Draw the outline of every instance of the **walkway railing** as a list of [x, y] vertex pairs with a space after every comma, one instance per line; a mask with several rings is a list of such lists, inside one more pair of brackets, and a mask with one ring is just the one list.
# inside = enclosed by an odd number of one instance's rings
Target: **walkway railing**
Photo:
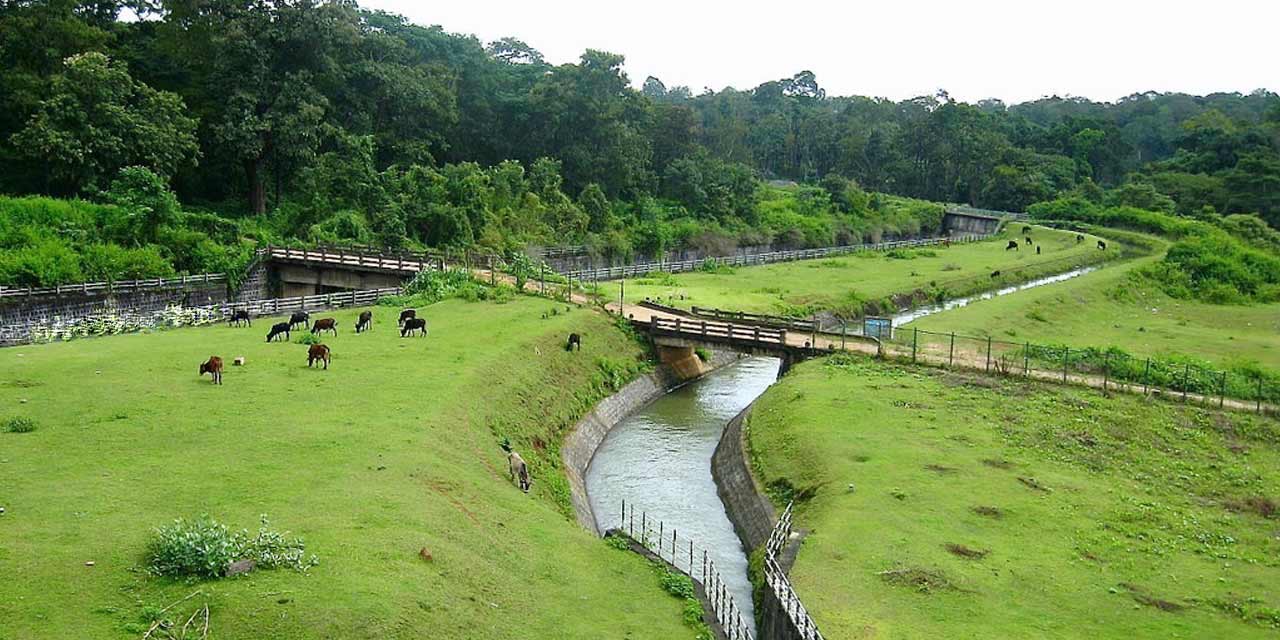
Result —
[[117, 293], [132, 292], [154, 289], [164, 289], [195, 284], [220, 283], [226, 282], [226, 275], [218, 272], [197, 275], [122, 281], [113, 281], [91, 282], [39, 288], [14, 288], [0, 286], [0, 299], [41, 296], [45, 295]]
[[787, 345], [787, 330], [758, 326], [751, 326], [704, 320], [687, 320], [679, 317], [669, 318], [655, 315], [649, 323], [635, 322], [650, 330], [652, 334], [679, 337], [692, 337], [708, 341], [769, 347], [783, 347]]
[[623, 266], [570, 270], [561, 273], [565, 276], [584, 281], [597, 281], [639, 277], [657, 271], [673, 273], [697, 270], [708, 264], [718, 266], [752, 266], [780, 262], [811, 259], [868, 251], [881, 251], [955, 243], [965, 243], [985, 239], [990, 235], [971, 234], [952, 238], [947, 237], [881, 242], [798, 250], [782, 251], [745, 255], [710, 257], [698, 260], [646, 262]]
[[266, 247], [265, 255], [273, 260], [312, 263], [406, 273], [414, 273], [427, 269], [444, 269], [445, 259], [426, 255], [399, 254], [395, 255], [386, 255], [370, 252], [357, 252], [339, 248], [300, 249], [283, 247]]
[[753, 640], [752, 625], [748, 624], [728, 587], [721, 577], [707, 549], [699, 546], [690, 538], [680, 539], [676, 527], [669, 527], [663, 520], [650, 519], [646, 511], [636, 514], [635, 504], [629, 504], [624, 500], [622, 504], [621, 520], [616, 530], [624, 533], [679, 571], [684, 573], [701, 587], [716, 619], [720, 624], [728, 640]]
[[776, 560], [789, 540], [792, 530], [792, 513], [794, 503], [789, 503], [772, 530], [765, 547], [764, 574], [767, 584], [779, 600], [780, 605], [794, 627], [804, 640], [824, 640], [822, 635], [792, 586], [787, 576]]

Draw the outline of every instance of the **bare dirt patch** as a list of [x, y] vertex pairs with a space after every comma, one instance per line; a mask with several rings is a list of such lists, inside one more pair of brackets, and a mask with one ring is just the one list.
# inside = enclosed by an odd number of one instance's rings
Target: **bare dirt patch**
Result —
[[930, 471], [941, 474], [950, 474], [956, 472], [956, 468], [935, 464], [927, 464], [924, 468]]
[[1018, 481], [1029, 488], [1038, 491], [1048, 493], [1050, 489], [1041, 484], [1039, 481], [1034, 478], [1028, 477], [1018, 477]]
[[1280, 504], [1273, 499], [1265, 496], [1251, 496], [1240, 499], [1226, 499], [1222, 504], [1230, 511], [1241, 513], [1252, 513], [1267, 518], [1274, 518], [1280, 516]]
[[883, 571], [878, 574], [883, 580], [891, 585], [909, 587], [926, 594], [937, 591], [960, 590], [940, 571], [923, 569], [919, 568], [903, 568]]
[[974, 549], [961, 544], [950, 543], [943, 546], [946, 550], [954, 555], [964, 558], [978, 560], [982, 559], [991, 552], [987, 550]]
[[983, 464], [991, 467], [1006, 470], [1011, 469], [1015, 466], [1011, 462], [1001, 459], [995, 459], [989, 458], [981, 460]]
[[1187, 607], [1178, 603], [1158, 598], [1152, 595], [1145, 589], [1137, 585], [1130, 583], [1120, 583], [1120, 587], [1128, 591], [1131, 597], [1136, 601], [1144, 605], [1154, 607], [1167, 612], [1177, 612]]
[[997, 507], [991, 506], [973, 506], [971, 509], [975, 514], [996, 519], [999, 519], [1003, 517], [1003, 511]]

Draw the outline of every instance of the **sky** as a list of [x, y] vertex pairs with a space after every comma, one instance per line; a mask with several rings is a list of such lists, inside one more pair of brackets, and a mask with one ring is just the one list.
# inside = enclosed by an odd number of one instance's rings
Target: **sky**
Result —
[[1273, 0], [1156, 1], [1142, 0], [1040, 0], [790, 1], [657, 0], [622, 2], [594, 0], [513, 1], [359, 0], [362, 7], [400, 13], [419, 25], [440, 25], [449, 32], [472, 34], [486, 42], [513, 35], [539, 50], [552, 63], [574, 62], [585, 49], [601, 49], [626, 56], [626, 72], [637, 88], [651, 74], [669, 86], [686, 85], [696, 94], [731, 86], [742, 90], [811, 69], [828, 95], [866, 95], [899, 100], [946, 90], [953, 98], [971, 102], [992, 96], [1012, 104], [1051, 95], [1074, 95], [1107, 102], [1148, 90], [1203, 94], [1221, 91], [1248, 93], [1258, 88], [1280, 91], [1280, 50], [1274, 32], [1280, 21], [1280, 3]]

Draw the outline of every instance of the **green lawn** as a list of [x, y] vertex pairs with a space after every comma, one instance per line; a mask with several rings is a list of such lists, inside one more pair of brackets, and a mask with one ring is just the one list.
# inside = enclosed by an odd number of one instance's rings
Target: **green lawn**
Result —
[[750, 445], [758, 476], [777, 495], [812, 495], [797, 509], [796, 526], [807, 531], [791, 579], [827, 638], [1275, 638], [1280, 623], [1280, 521], [1260, 514], [1280, 499], [1280, 423], [1250, 414], [1223, 414], [1125, 396], [1106, 398], [1095, 390], [1044, 386], [882, 364], [847, 355], [800, 364], [760, 399], [749, 422]]
[[[701, 306], [759, 313], [800, 315], [815, 311], [847, 308], [853, 301], [875, 300], [937, 286], [954, 292], [990, 288], [1000, 283], [1024, 281], [1040, 275], [1066, 271], [1079, 264], [1102, 258], [1092, 237], [1078, 244], [1073, 233], [1034, 226], [1032, 235], [1043, 251], [1037, 256], [1033, 247], [1023, 244], [1018, 251], [1005, 251], [1009, 238], [1022, 239], [1021, 224], [1013, 224], [990, 241], [903, 251], [891, 254], [880, 252], [735, 269], [732, 273], [705, 273], [662, 274], [625, 282], [625, 297], [630, 303], [649, 298], [680, 307]], [[999, 270], [1003, 276], [993, 281], [990, 274]], [[617, 295], [617, 286], [613, 284], [614, 300]], [[1119, 253], [1114, 246], [1109, 256]], [[608, 286], [603, 291], [608, 299]]]
[[1006, 340], [1066, 344], [1076, 347], [1119, 347], [1137, 356], [1156, 356], [1174, 353], [1194, 355], [1223, 366], [1253, 362], [1280, 371], [1280, 304], [1244, 306], [1216, 305], [1170, 298], [1153, 286], [1144, 286], [1131, 282], [1130, 272], [1160, 258], [1152, 257], [1110, 266], [1079, 278], [968, 305], [925, 317], [905, 326], [919, 329]]
[[[203, 590], [165, 615], [183, 618], [206, 601], [212, 613], [211, 638], [674, 638], [694, 636], [681, 622], [682, 602], [665, 594], [646, 560], [609, 548], [565, 516], [567, 484], [558, 468], [558, 447], [564, 428], [607, 392], [605, 369], [633, 372], [643, 350], [600, 315], [580, 308], [542, 320], [552, 302], [521, 297], [506, 304], [449, 301], [419, 310], [432, 324], [429, 338], [399, 339], [394, 308], [378, 307], [372, 333], [352, 334], [357, 309], [336, 312], [342, 335], [326, 338], [334, 353], [329, 372], [305, 367], [307, 346], [263, 342], [271, 319], [257, 319], [252, 329], [205, 327], [0, 350], [0, 419], [25, 414], [39, 423], [35, 432], [0, 437], [0, 590], [0, 638], [140, 638], [146, 613]], [[151, 577], [144, 572], [144, 546], [154, 527], [203, 512], [237, 528], [257, 529], [260, 514], [270, 514], [272, 527], [302, 535], [321, 563], [306, 574], [276, 569], [218, 581], [183, 582]], [[509, 482], [499, 437], [507, 435], [532, 463], [535, 490], [525, 495]], [[197, 377], [197, 366], [212, 353], [228, 361], [224, 387]], [[584, 335], [582, 352], [567, 354], [562, 345], [570, 330]], [[236, 356], [246, 356], [247, 367], [229, 366]], [[434, 555], [430, 563], [418, 558], [424, 546]]]

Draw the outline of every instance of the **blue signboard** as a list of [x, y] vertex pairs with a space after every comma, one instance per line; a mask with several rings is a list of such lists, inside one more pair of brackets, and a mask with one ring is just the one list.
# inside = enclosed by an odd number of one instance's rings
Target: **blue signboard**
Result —
[[864, 318], [863, 335], [876, 338], [883, 341], [892, 339], [893, 331], [892, 318], [886, 317], [875, 317], [869, 316]]

